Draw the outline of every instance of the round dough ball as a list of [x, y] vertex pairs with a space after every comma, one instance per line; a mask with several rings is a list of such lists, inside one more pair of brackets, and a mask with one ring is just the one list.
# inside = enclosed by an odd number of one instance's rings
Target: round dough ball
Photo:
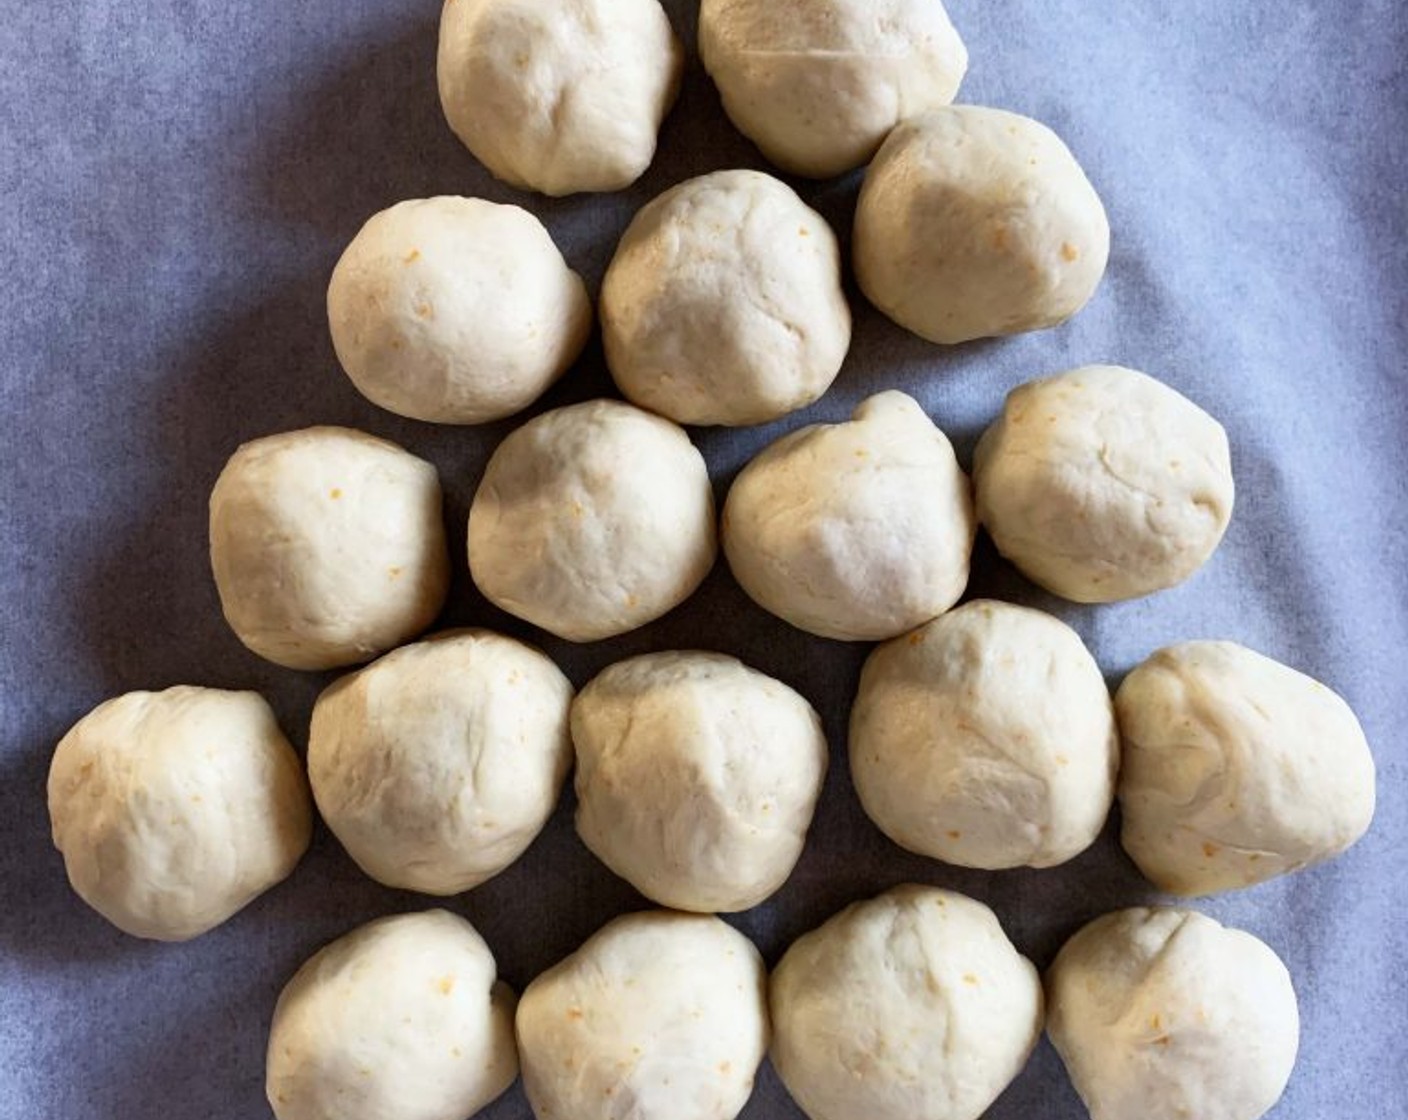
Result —
[[495, 958], [479, 934], [462, 917], [440, 910], [386, 917], [367, 923], [323, 948], [303, 965], [282, 991], [274, 1012], [267, 1055], [266, 1094], [277, 1120], [464, 1120], [504, 1092], [517, 1076], [512, 992], [496, 978]]
[[964, 592], [976, 526], [968, 479], [961, 470], [948, 440], [910, 396], [890, 390], [861, 402], [848, 423], [811, 425], [777, 440], [747, 465], [732, 485], [723, 512], [723, 547], [734, 576], [754, 601], [793, 625], [820, 636], [845, 640], [883, 640], [905, 632], [949, 609]]
[[756, 170], [718, 171], [677, 185], [645, 206], [628, 226], [603, 280], [600, 309], [606, 360], [618, 387], [630, 401], [682, 423], [736, 425], [763, 423], [808, 405], [820, 397], [834, 381], [849, 347], [851, 316], [842, 290], [839, 248], [829, 225], [785, 184]]
[[511, 185], [557, 196], [583, 191], [616, 191], [634, 182], [652, 163], [660, 124], [676, 98], [683, 65], [683, 50], [657, 0], [446, 0], [441, 17], [437, 69], [441, 105], [451, 129], [494, 176]]
[[854, 783], [865, 811], [889, 837], [906, 849], [956, 865], [987, 869], [1054, 866], [1073, 858], [1095, 841], [1109, 813], [1118, 763], [1118, 741], [1110, 696], [1099, 668], [1074, 629], [1042, 611], [978, 599], [876, 649], [865, 663], [850, 723], [850, 759]]
[[241, 446], [223, 469], [210, 498], [210, 559], [224, 615], [241, 642], [256, 654], [290, 669], [327, 669], [368, 660], [424, 630], [436, 617], [449, 588], [449, 561], [443, 526], [441, 489], [435, 467], [391, 443], [345, 427], [315, 427], [261, 438]]
[[546, 1120], [732, 1120], [746, 1103], [767, 1044], [766, 974], [760, 957], [748, 939], [715, 917], [658, 911], [626, 915], [610, 922], [571, 955], [533, 981], [524, 993], [516, 1018], [525, 1092], [537, 1118]]
[[335, 266], [326, 298], [330, 327], [337, 358], [358, 390], [375, 404], [405, 417], [438, 423], [473, 424], [502, 418], [525, 408], [563, 374], [579, 354], [591, 331], [592, 309], [581, 278], [570, 269], [540, 221], [526, 210], [475, 198], [439, 197], [402, 202], [373, 216], [361, 229]]
[[398, 649], [363, 670], [338, 680], [319, 697], [313, 713], [308, 750], [309, 775], [319, 811], [361, 869], [385, 885], [443, 895], [460, 894], [492, 877], [516, 860], [537, 836], [553, 810], [572, 759], [567, 715], [574, 690], [566, 678], [544, 654], [518, 641], [484, 630], [457, 630]]
[[702, 63], [717, 84], [726, 113], [737, 128], [755, 142], [769, 160], [790, 173], [818, 178], [837, 175], [867, 163], [899, 120], [953, 101], [968, 65], [967, 50], [938, 0], [706, 0], [700, 8], [699, 47]]
[[1080, 929], [1061, 950], [1047, 975], [1048, 1032], [1093, 1120], [1257, 1120], [1276, 1103], [1288, 1080], [1297, 1054], [1299, 1026], [1296, 998], [1287, 970], [1275, 953], [1257, 938], [1190, 910], [1135, 908], [1108, 914]]
[[69, 881], [82, 899], [120, 929], [135, 936], [165, 941], [188, 940], [220, 924], [264, 891], [286, 878], [307, 848], [311, 832], [311, 809], [301, 766], [267, 703], [258, 694], [179, 685], [160, 692], [131, 692], [105, 702], [81, 719], [59, 742], [48, 775], [47, 792], [53, 842], [63, 855]]
[[1090, 366], [1022, 385], [1008, 395], [1001, 417], [983, 434], [975, 454], [974, 477], [979, 518], [1001, 552], [1035, 583], [1065, 598], [1084, 603], [1112, 602], [1144, 595], [1179, 584], [1200, 568], [1221, 541], [1233, 511], [1234, 487], [1226, 432], [1216, 420], [1171, 388], [1140, 372], [1115, 366]]
[[1078, 312], [1092, 296], [1104, 272], [1109, 250], [1109, 225], [1100, 199], [1065, 144], [1049, 128], [1029, 118], [997, 109], [960, 105], [934, 109], [901, 122], [889, 135], [869, 169], [859, 199], [854, 228], [854, 264], [859, 285], [871, 302], [898, 324], [930, 341], [949, 344], [1052, 327]]
[[717, 552], [712, 492], [704, 459], [680, 427], [622, 402], [599, 399], [541, 414], [509, 435], [492, 455], [471, 506], [468, 529], [468, 560], [475, 584], [495, 605], [560, 637], [578, 642], [612, 637], [651, 622], [685, 600], [708, 574]]
[[932, 887], [905, 885], [849, 907], [793, 943], [772, 974], [769, 996], [775, 1034], [770, 1056], [779, 1075], [803, 1111], [814, 1120], [976, 1120], [1021, 1070], [1041, 1033], [1043, 992], [1034, 966], [1013, 947], [990, 908], [964, 895]]
[[1123, 816], [1122, 844], [1146, 876], [1162, 889], [1180, 895], [1198, 895], [1248, 886], [1334, 857], [1355, 843], [1368, 829], [1375, 807], [1375, 766], [1361, 726], [1346, 702], [1327, 686], [1265, 656], [1231, 642], [1194, 641], [1161, 649], [1127, 675], [1114, 700], [1124, 747], [1119, 793]]
[[785, 685], [723, 654], [668, 651], [636, 657], [608, 667], [584, 688], [572, 707], [571, 726], [576, 752], [577, 830], [590, 851], [654, 902], [683, 910], [732, 912], [750, 908], [778, 890], [799, 859], [827, 768], [828, 750], [819, 717], [805, 699]]

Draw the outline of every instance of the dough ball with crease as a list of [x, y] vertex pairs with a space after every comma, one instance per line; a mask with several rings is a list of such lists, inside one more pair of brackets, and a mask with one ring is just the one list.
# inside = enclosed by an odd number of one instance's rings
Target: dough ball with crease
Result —
[[984, 433], [975, 452], [974, 473], [979, 518], [999, 550], [1029, 578], [1054, 593], [1078, 602], [1104, 603], [1146, 595], [1184, 581], [1205, 563], [1221, 540], [1233, 513], [1234, 487], [1226, 432], [1215, 419], [1170, 387], [1140, 372], [1116, 366], [1088, 366], [1022, 385], [1008, 395], [1000, 418]]
[[755, 142], [770, 161], [789, 173], [819, 178], [837, 175], [867, 163], [898, 121], [954, 99], [967, 67], [968, 55], [940, 0], [704, 0], [700, 7], [699, 46], [702, 62], [718, 87], [726, 113], [738, 129]]
[[622, 402], [600, 399], [543, 413], [509, 435], [493, 453], [472, 503], [468, 528], [468, 560], [475, 584], [497, 606], [569, 641], [592, 641], [623, 633], [656, 619], [686, 599], [709, 572], [717, 552], [712, 491], [704, 459], [679, 426]]
[[1046, 977], [1049, 1034], [1093, 1120], [1256, 1120], [1274, 1107], [1289, 1080], [1298, 1050], [1299, 1021], [1296, 997], [1286, 968], [1275, 952], [1256, 937], [1192, 911], [1159, 907], [1127, 909], [1102, 916], [1079, 930], [1059, 952]]
[[853, 780], [865, 811], [889, 837], [909, 850], [961, 866], [989, 869], [1058, 865], [1084, 851], [1100, 833], [1112, 802], [1118, 759], [1118, 743], [1111, 699], [1099, 668], [1074, 629], [1044, 612], [997, 601], [975, 600], [875, 649], [865, 663], [850, 723], [850, 757]]
[[839, 250], [830, 226], [786, 185], [760, 171], [719, 171], [681, 183], [645, 205], [627, 228], [603, 281], [600, 310], [606, 359], [616, 383], [629, 401], [688, 425], [743, 425], [763, 423], [810, 404], [826, 391], [839, 371], [849, 345], [851, 317], [842, 289]]
[[723, 512], [723, 546], [733, 573], [746, 592], [764, 608], [812, 634], [844, 640], [884, 640], [914, 628], [953, 606], [966, 586], [976, 525], [969, 485], [949, 442], [912, 397], [890, 390], [861, 402], [848, 423], [811, 425], [778, 439], [748, 464], [733, 483]]
[[622, 190], [648, 168], [655, 154], [658, 131], [678, 92], [684, 53], [658, 0], [446, 0], [441, 15], [437, 67], [440, 102], [451, 129], [492, 174], [509, 185], [555, 195]]
[[828, 751], [819, 717], [806, 700], [790, 688], [728, 656], [700, 651], [645, 654], [610, 666], [587, 684], [572, 706], [571, 726], [576, 752], [577, 830], [590, 850], [649, 899], [677, 909], [707, 912], [743, 911], [759, 903], [783, 884], [799, 858], [827, 767]]
[[1367, 831], [1375, 808], [1375, 764], [1360, 724], [1346, 702], [1327, 686], [1277, 661], [1229, 641], [1191, 641], [1163, 648], [1134, 669], [1117, 690], [1115, 704], [1124, 746], [1120, 790], [1124, 847], [1147, 877], [1163, 890], [1182, 895], [1199, 895], [1249, 886], [1336, 857]]

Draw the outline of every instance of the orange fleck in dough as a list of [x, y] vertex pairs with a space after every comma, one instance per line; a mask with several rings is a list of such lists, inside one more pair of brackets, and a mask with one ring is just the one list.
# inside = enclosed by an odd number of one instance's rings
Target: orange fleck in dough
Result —
[[403, 264], [409, 264], [420, 258], [421, 254], [419, 250], [413, 248], [403, 259]]
[[332, 488], [330, 491], [330, 498], [333, 500], [339, 500], [342, 496], [342, 490], [339, 488]]
[[1060, 250], [1062, 258], [1068, 262], [1075, 262], [1079, 257], [1079, 252], [1075, 246], [1068, 242], [1063, 242]]

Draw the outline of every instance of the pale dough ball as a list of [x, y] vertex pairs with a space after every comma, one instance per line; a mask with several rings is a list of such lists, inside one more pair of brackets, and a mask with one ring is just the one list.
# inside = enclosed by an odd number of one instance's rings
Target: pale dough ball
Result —
[[842, 640], [881, 640], [901, 634], [946, 611], [964, 593], [976, 524], [968, 482], [947, 439], [910, 396], [890, 390], [861, 402], [848, 423], [811, 425], [777, 440], [748, 464], [735, 480], [724, 507], [722, 536], [725, 554], [738, 583], [761, 606], [805, 631]]
[[1198, 895], [1243, 887], [1333, 858], [1365, 834], [1375, 808], [1375, 765], [1360, 724], [1346, 702], [1326, 685], [1269, 658], [1232, 642], [1194, 641], [1163, 648], [1133, 670], [1117, 691], [1115, 704], [1124, 746], [1119, 793], [1123, 818], [1122, 843], [1144, 874], [1160, 888], [1180, 895]]
[[1273, 950], [1253, 936], [1190, 910], [1135, 908], [1108, 914], [1080, 929], [1061, 950], [1047, 975], [1048, 1032], [1093, 1120], [1256, 1120], [1276, 1104], [1289, 1078], [1297, 1054], [1299, 1027], [1297, 1004], [1288, 971]]
[[621, 392], [634, 403], [685, 424], [762, 424], [819, 399], [835, 379], [849, 346], [851, 317], [842, 289], [839, 249], [831, 228], [786, 185], [760, 171], [719, 171], [681, 183], [647, 204], [628, 226], [603, 281], [600, 310], [606, 361]]
[[105, 702], [81, 719], [60, 741], [50, 767], [47, 790], [53, 842], [63, 855], [69, 881], [82, 899], [120, 929], [135, 936], [166, 941], [184, 941], [214, 928], [290, 873], [310, 842], [311, 808], [301, 766], [268, 705], [258, 694], [179, 685], [160, 692], [131, 692]]
[[655, 911], [627, 915], [610, 922], [567, 958], [535, 979], [523, 994], [516, 1021], [525, 1092], [539, 1120], [732, 1120], [745, 1105], [767, 1045], [766, 973], [760, 957], [748, 939], [715, 917]]
[[468, 921], [443, 909], [381, 918], [366, 924], [326, 946], [302, 966], [282, 991], [274, 1012], [267, 1054], [266, 1093], [277, 1120], [464, 1120], [504, 1092], [516, 1077], [518, 1064], [513, 1031], [513, 994], [496, 976], [496, 964], [490, 949]]
[[1055, 326], [1079, 311], [1092, 296], [1104, 272], [1109, 250], [1109, 227], [1101, 201], [1066, 145], [1047, 127], [1029, 118], [997, 109], [960, 105], [931, 110], [901, 122], [889, 135], [869, 169], [859, 199], [854, 228], [854, 261], [858, 283], [870, 301], [898, 324], [931, 341], [949, 344]]
[[468, 560], [475, 584], [496, 606], [568, 640], [587, 641], [618, 635], [656, 619], [686, 599], [709, 572], [716, 554], [713, 496], [704, 459], [680, 427], [622, 402], [597, 400], [544, 413], [510, 434], [492, 455], [470, 509], [468, 532]]
[[1029, 578], [1054, 593], [1078, 602], [1101, 603], [1137, 597], [1176, 585], [1199, 569], [1221, 541], [1233, 511], [1234, 487], [1226, 432], [1215, 419], [1170, 387], [1137, 371], [1114, 366], [1090, 366], [1022, 385], [1008, 395], [1001, 417], [984, 433], [975, 453], [974, 477], [979, 518], [1001, 552]]
[[365, 669], [337, 681], [319, 697], [313, 712], [308, 751], [309, 776], [321, 815], [355, 861], [371, 876], [390, 886], [448, 896], [463, 892], [497, 874], [518, 858], [538, 834], [554, 808], [572, 758], [567, 716], [573, 692], [570, 682], [544, 654], [516, 640], [484, 630], [448, 631], [392, 652]]
[[867, 163], [891, 129], [901, 120], [954, 99], [967, 67], [968, 55], [940, 0], [704, 0], [700, 9], [699, 48], [702, 61], [718, 87], [727, 114], [738, 129], [755, 142], [769, 160], [790, 173], [818, 178], [836, 175]]
[[865, 664], [849, 727], [852, 776], [865, 811], [886, 834], [906, 849], [956, 865], [988, 869], [1055, 866], [1081, 853], [1096, 839], [1109, 813], [1118, 763], [1118, 742], [1110, 695], [1098, 666], [1074, 630], [1044, 612], [996, 601], [976, 600], [874, 650]]
[[699, 652], [666, 652], [639, 656], [608, 667], [585, 687], [572, 706], [571, 726], [576, 752], [577, 830], [589, 849], [649, 899], [681, 910], [732, 912], [755, 906], [782, 886], [799, 858], [827, 767], [828, 750], [819, 717], [807, 701], [787, 686], [725, 655]]
[[770, 994], [774, 1039], [770, 1054], [777, 1072], [800, 1107], [813, 1120], [976, 1120], [1022, 1069], [1041, 1032], [1043, 992], [1034, 966], [1013, 947], [990, 908], [959, 893], [909, 884], [851, 906], [794, 942], [771, 975]]
[[290, 669], [326, 669], [368, 660], [422, 631], [435, 619], [449, 588], [449, 561], [444, 533], [441, 490], [435, 467], [391, 443], [345, 427], [316, 427], [261, 438], [241, 446], [226, 464], [211, 494], [209, 514], [211, 564], [224, 615], [242, 643], [258, 655]]
[[437, 69], [440, 100], [450, 128], [491, 173], [508, 184], [554, 195], [622, 190], [642, 174], [654, 158], [658, 128], [677, 95], [684, 54], [657, 0], [446, 0], [441, 17]]
[[402, 202], [371, 217], [346, 249], [333, 272], [326, 299], [331, 333], [338, 359], [357, 389], [375, 404], [406, 417], [439, 423], [472, 424], [503, 418], [526, 407], [565, 372], [587, 342], [593, 315], [582, 279], [569, 268], [541, 222], [526, 210], [475, 198], [439, 197]]

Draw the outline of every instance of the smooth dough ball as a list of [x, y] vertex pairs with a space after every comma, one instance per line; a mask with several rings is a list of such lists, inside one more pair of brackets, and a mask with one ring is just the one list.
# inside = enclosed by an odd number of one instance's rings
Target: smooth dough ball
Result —
[[472, 503], [468, 529], [468, 560], [475, 584], [496, 606], [570, 641], [590, 641], [621, 634], [656, 619], [689, 597], [711, 568], [717, 551], [712, 492], [704, 459], [683, 430], [668, 421], [621, 402], [597, 400], [544, 413], [511, 433], [493, 453]]
[[1124, 747], [1119, 792], [1123, 818], [1122, 843], [1144, 874], [1161, 889], [1181, 895], [1198, 895], [1248, 886], [1335, 857], [1356, 842], [1368, 829], [1375, 807], [1375, 765], [1359, 722], [1345, 701], [1327, 686], [1272, 659], [1229, 641], [1194, 641], [1163, 648], [1130, 672], [1116, 694], [1115, 704]]
[[809, 425], [774, 442], [743, 469], [730, 490], [722, 518], [724, 552], [737, 581], [756, 602], [793, 625], [820, 636], [845, 640], [881, 640], [901, 634], [944, 612], [960, 598], [967, 583], [976, 522], [968, 483], [949, 442], [912, 397], [890, 390], [861, 402], [848, 423]]
[[440, 101], [449, 125], [462, 142], [500, 181], [552, 195], [621, 190], [636, 180], [653, 161], [660, 124], [676, 98], [683, 65], [683, 50], [657, 0], [446, 0], [441, 17], [437, 67]]
[[867, 163], [898, 121], [953, 100], [968, 65], [967, 50], [938, 0], [706, 0], [700, 9], [699, 48], [702, 61], [718, 87], [726, 113], [737, 128], [755, 142], [769, 160], [790, 173], [818, 178], [836, 175]]
[[443, 524], [441, 490], [435, 467], [389, 442], [346, 428], [316, 427], [261, 438], [241, 446], [223, 469], [209, 501], [210, 559], [223, 613], [240, 641], [255, 653], [282, 666], [297, 669], [327, 669], [368, 660], [424, 630], [436, 617], [449, 588], [449, 564]]
[[347, 248], [334, 270], [326, 299], [330, 328], [338, 359], [357, 389], [375, 404], [406, 417], [439, 423], [472, 424], [503, 418], [525, 408], [562, 375], [579, 354], [590, 332], [593, 312], [581, 278], [570, 269], [540, 221], [526, 210], [475, 198], [439, 197], [402, 202], [371, 217]]
[[979, 517], [1000, 551], [1030, 579], [1058, 595], [1082, 603], [1112, 602], [1144, 595], [1179, 584], [1201, 567], [1221, 541], [1233, 511], [1234, 487], [1226, 432], [1216, 420], [1171, 388], [1140, 372], [1115, 366], [1090, 366], [1022, 385], [1008, 395], [1001, 417], [984, 433], [975, 453], [974, 476]]
[[732, 1120], [745, 1105], [767, 1045], [766, 973], [760, 957], [748, 939], [715, 917], [655, 911], [627, 915], [610, 922], [571, 955], [533, 981], [524, 993], [516, 1018], [525, 1093], [539, 1120]]
[[900, 123], [889, 135], [869, 169], [859, 199], [854, 228], [854, 261], [858, 282], [869, 300], [898, 324], [931, 341], [949, 344], [1052, 327], [1078, 312], [1092, 296], [1104, 272], [1109, 250], [1109, 226], [1101, 201], [1066, 145], [1049, 128], [1029, 118], [997, 109], [960, 105], [930, 110]]
[[1041, 1033], [1043, 999], [1036, 969], [1011, 944], [990, 908], [961, 894], [932, 887], [905, 885], [850, 906], [792, 944], [771, 976], [770, 998], [774, 1035], [770, 1058], [787, 1089], [812, 1120], [976, 1120], [1021, 1070]]
[[1188, 910], [1135, 908], [1108, 914], [1080, 929], [1061, 950], [1047, 975], [1048, 1032], [1093, 1120], [1256, 1120], [1276, 1104], [1289, 1078], [1297, 1054], [1299, 1027], [1297, 1004], [1288, 971], [1273, 950], [1253, 936]]
[[576, 752], [577, 831], [594, 854], [651, 900], [686, 911], [729, 912], [748, 909], [778, 890], [799, 859], [827, 767], [828, 749], [819, 717], [807, 701], [786, 685], [722, 654], [668, 651], [636, 657], [608, 667], [584, 688], [572, 707], [571, 726]]
[[513, 1032], [513, 994], [496, 976], [496, 964], [490, 949], [467, 920], [443, 910], [432, 910], [377, 919], [332, 942], [307, 961], [285, 987], [275, 1008], [267, 1055], [266, 1093], [277, 1120], [464, 1120], [504, 1092], [517, 1076], [518, 1063]]
[[63, 855], [69, 881], [82, 899], [120, 929], [135, 936], [165, 941], [186, 940], [214, 928], [290, 873], [310, 843], [311, 809], [301, 766], [267, 703], [258, 694], [179, 685], [160, 692], [131, 692], [105, 702], [84, 717], [60, 740], [49, 771], [47, 792], [53, 842]]
[[627, 228], [602, 283], [601, 312], [605, 356], [618, 387], [632, 402], [684, 424], [748, 425], [766, 422], [814, 402], [833, 383], [849, 347], [851, 316], [842, 290], [839, 250], [830, 226], [786, 185], [756, 170], [721, 171], [683, 182], [645, 205]]
[[540, 832], [555, 805], [572, 758], [567, 716], [574, 691], [567, 679], [546, 655], [516, 640], [484, 630], [449, 631], [392, 652], [365, 669], [337, 681], [319, 697], [313, 713], [308, 750], [309, 776], [320, 813], [362, 870], [389, 886], [441, 895], [459, 894], [485, 881], [516, 860]]
[[874, 650], [865, 664], [850, 723], [850, 756], [853, 779], [865, 811], [889, 837], [906, 849], [961, 866], [989, 869], [1055, 866], [1084, 851], [1098, 836], [1112, 804], [1118, 759], [1118, 741], [1110, 696], [1099, 668], [1074, 629], [1042, 611], [978, 599]]

